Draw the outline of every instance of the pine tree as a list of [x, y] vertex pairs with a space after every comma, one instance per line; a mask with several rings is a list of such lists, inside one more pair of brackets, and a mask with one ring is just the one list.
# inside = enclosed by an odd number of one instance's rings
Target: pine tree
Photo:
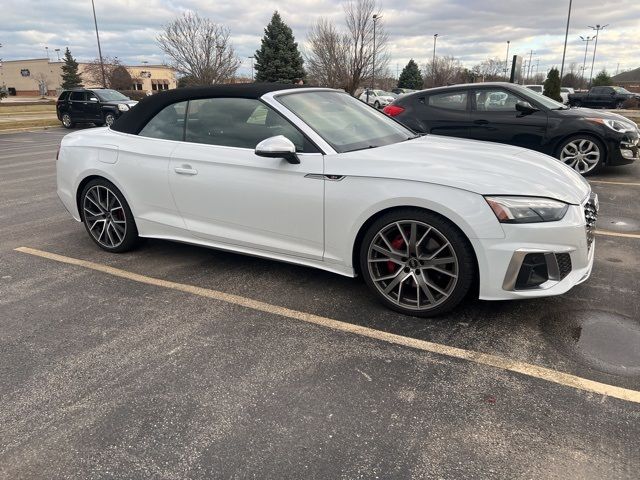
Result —
[[398, 88], [404, 88], [417, 90], [422, 88], [423, 84], [423, 79], [418, 66], [416, 62], [412, 59], [410, 59], [407, 65], [403, 69], [400, 75], [398, 83]]
[[560, 94], [560, 77], [558, 69], [554, 67], [550, 70], [544, 83], [543, 94], [548, 97], [559, 102], [562, 102], [562, 98]]
[[612, 85], [612, 81], [610, 76], [607, 71], [604, 68], [603, 70], [599, 72], [595, 78], [593, 79], [592, 86], [608, 86]]
[[78, 71], [78, 64], [72, 56], [68, 47], [67, 47], [65, 51], [64, 58], [64, 65], [60, 68], [62, 68], [62, 81], [61, 88], [66, 89], [76, 88], [82, 86], [82, 79]]
[[256, 82], [271, 82], [294, 83], [305, 78], [305, 73], [303, 66], [303, 60], [290, 27], [283, 22], [277, 10], [273, 15], [271, 20], [265, 29], [265, 34], [262, 40], [260, 49], [256, 51], [255, 58]]

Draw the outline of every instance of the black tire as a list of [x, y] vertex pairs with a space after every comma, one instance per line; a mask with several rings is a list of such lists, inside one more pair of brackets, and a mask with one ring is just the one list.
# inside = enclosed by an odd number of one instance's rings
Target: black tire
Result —
[[580, 101], [574, 101], [572, 105], [574, 107], [582, 107], [582, 102]]
[[[103, 178], [99, 178], [89, 181], [84, 187], [79, 198], [79, 208], [82, 221], [91, 239], [102, 249], [114, 253], [122, 253], [133, 249], [139, 242], [138, 232], [133, 215], [124, 197], [114, 184]], [[114, 195], [121, 206], [111, 209], [115, 202], [108, 196], [104, 196], [105, 189]], [[105, 218], [103, 225], [105, 225], [106, 234], [101, 233], [96, 239], [100, 226], [99, 222], [103, 222], [99, 217]], [[109, 245], [114, 238], [120, 240], [115, 244]], [[87, 199], [87, 195], [91, 195], [91, 199]], [[98, 195], [96, 204], [96, 191]]]
[[61, 119], [62, 124], [65, 128], [69, 129], [74, 128], [75, 124], [71, 119], [71, 118], [70, 114], [66, 112], [62, 114]]
[[[469, 293], [477, 275], [477, 265], [472, 247], [463, 233], [449, 220], [437, 214], [417, 208], [408, 207], [387, 212], [374, 221], [364, 234], [359, 253], [360, 271], [367, 285], [381, 303], [391, 309], [404, 314], [421, 317], [437, 316], [452, 310], [462, 302]], [[411, 234], [403, 228], [408, 224], [410, 230], [413, 222], [421, 228], [424, 235], [415, 248], [415, 256], [408, 244], [405, 243], [409, 257], [401, 257], [400, 261], [405, 263], [394, 266], [395, 270], [391, 270], [391, 276], [397, 271], [397, 275], [385, 285], [382, 275], [376, 281], [373, 275], [386, 274], [383, 270], [391, 268], [383, 255], [370, 261], [370, 255], [379, 255], [375, 249], [381, 233], [385, 235], [397, 225], [401, 225], [405, 234]], [[448, 243], [442, 252], [458, 263], [450, 274], [444, 275], [439, 272], [448, 268], [439, 262], [433, 265], [443, 265], [436, 272], [433, 266], [424, 266], [423, 260], [428, 261], [427, 257], [435, 250], [440, 251], [436, 238]], [[446, 296], [433, 289], [427, 288], [435, 298], [426, 305], [420, 306], [420, 295], [427, 298], [423, 289], [426, 284], [435, 285], [448, 293]], [[382, 290], [396, 281], [397, 276], [404, 274], [404, 279], [399, 282], [400, 288], [396, 295], [392, 290], [389, 297]], [[413, 288], [417, 295], [417, 300], [411, 299], [409, 294], [406, 302], [402, 301], [401, 293], [405, 280], [409, 281], [404, 288]], [[432, 250], [427, 250], [432, 241], [435, 245]], [[452, 273], [458, 274], [454, 280]], [[419, 238], [416, 233], [413, 238]], [[439, 277], [444, 283], [439, 282]]]
[[623, 101], [618, 101], [620, 102], [615, 103], [614, 108], [617, 109], [623, 109], [624, 103]]
[[[605, 163], [606, 155], [606, 150], [604, 145], [598, 138], [585, 134], [578, 134], [565, 139], [558, 148], [555, 156], [582, 175], [587, 176], [597, 173], [602, 169]], [[564, 161], [562, 157], [562, 152], [567, 145], [573, 142], [581, 141], [582, 140], [586, 140], [593, 143], [598, 148], [599, 154], [599, 158], [597, 164], [587, 171], [583, 172]]]
[[374, 104], [374, 108], [379, 109], [380, 109], [380, 103], [377, 101], [375, 101]]
[[104, 115], [104, 120], [102, 124], [103, 125], [105, 125], [109, 127], [115, 122], [116, 118], [115, 114], [111, 112], [106, 112]]

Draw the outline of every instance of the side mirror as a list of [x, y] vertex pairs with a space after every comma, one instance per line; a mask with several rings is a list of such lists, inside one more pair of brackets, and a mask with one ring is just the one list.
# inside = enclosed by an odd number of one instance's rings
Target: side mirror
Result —
[[94, 102], [98, 102], [98, 99], [95, 97], [91, 97], [90, 96], [89, 101]]
[[515, 108], [516, 110], [524, 115], [529, 115], [539, 110], [531, 106], [521, 103], [516, 103]]
[[259, 156], [270, 158], [283, 158], [288, 162], [292, 164], [299, 164], [300, 160], [296, 154], [296, 147], [289, 139], [282, 135], [277, 135], [266, 139], [259, 142], [255, 149], [255, 154]]

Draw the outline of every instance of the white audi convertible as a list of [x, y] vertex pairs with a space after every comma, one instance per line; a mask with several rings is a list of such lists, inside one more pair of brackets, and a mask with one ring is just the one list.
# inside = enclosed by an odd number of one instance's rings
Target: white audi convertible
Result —
[[121, 253], [134, 247], [139, 237], [152, 237], [211, 247], [319, 268], [351, 277], [361, 275], [375, 295], [387, 306], [405, 314], [431, 316], [450, 310], [472, 292], [487, 300], [527, 298], [561, 294], [589, 277], [594, 259], [594, 232], [598, 203], [586, 180], [554, 158], [533, 151], [497, 144], [435, 136], [419, 136], [383, 114], [343, 92], [321, 88], [296, 88], [271, 83], [172, 90], [148, 97], [110, 127], [69, 133], [62, 141], [57, 164], [58, 195], [74, 219], [83, 222], [90, 237], [103, 250]]

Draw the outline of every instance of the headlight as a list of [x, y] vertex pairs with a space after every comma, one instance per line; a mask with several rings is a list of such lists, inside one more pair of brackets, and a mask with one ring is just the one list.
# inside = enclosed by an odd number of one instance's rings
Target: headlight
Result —
[[492, 196], [485, 199], [498, 219], [502, 223], [529, 223], [548, 222], [561, 220], [565, 216], [569, 205], [561, 201], [545, 198], [529, 197], [507, 196]]
[[129, 106], [126, 104], [118, 104], [118, 110], [123, 111], [121, 112], [127, 111], [129, 110]]
[[636, 126], [634, 123], [622, 121], [621, 120], [598, 118], [586, 118], [587, 121], [594, 123], [598, 123], [604, 125], [613, 130], [619, 133], [625, 133], [632, 132], [636, 130]]

